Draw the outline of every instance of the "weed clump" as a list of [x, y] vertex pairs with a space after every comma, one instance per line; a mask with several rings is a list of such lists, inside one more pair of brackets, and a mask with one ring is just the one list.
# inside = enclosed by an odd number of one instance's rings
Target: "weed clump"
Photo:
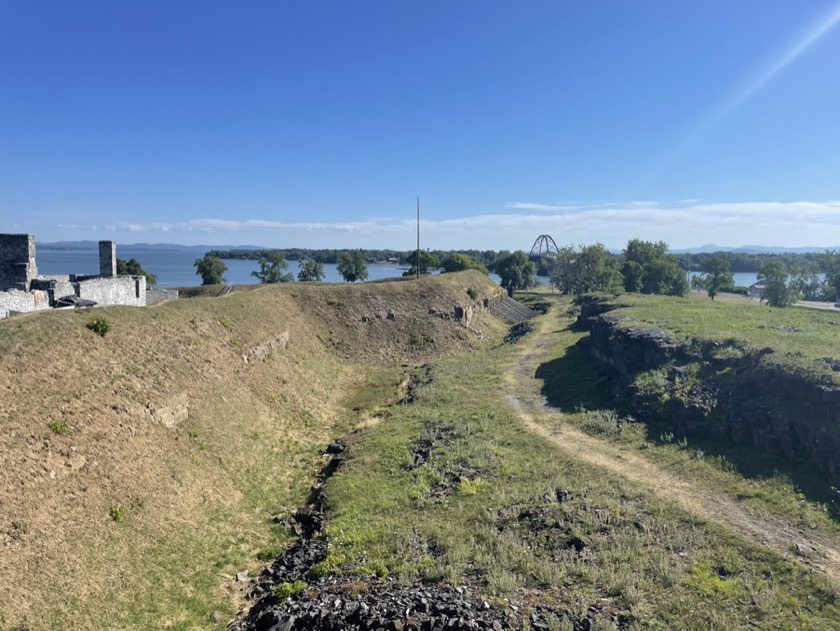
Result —
[[109, 507], [109, 516], [113, 522], [119, 523], [125, 520], [125, 509], [121, 506], [117, 505], [113, 505]]
[[301, 580], [297, 580], [291, 583], [285, 582], [280, 584], [275, 588], [274, 592], [278, 599], [282, 601], [301, 594], [307, 589], [308, 584]]
[[472, 479], [462, 478], [459, 484], [458, 491], [461, 495], [468, 496], [472, 496], [477, 494], [482, 491], [490, 488], [490, 483], [481, 478]]
[[62, 421], [53, 421], [48, 424], [48, 426], [53, 433], [57, 435], [63, 435], [68, 431], [68, 427], [66, 423]]
[[87, 328], [97, 334], [103, 337], [109, 332], [111, 327], [109, 322], [105, 318], [97, 317], [92, 320], [86, 324]]

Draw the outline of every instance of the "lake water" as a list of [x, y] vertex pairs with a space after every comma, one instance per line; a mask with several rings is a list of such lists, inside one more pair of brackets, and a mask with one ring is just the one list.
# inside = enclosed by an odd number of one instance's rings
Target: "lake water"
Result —
[[[733, 273], [735, 286], [749, 287], [756, 282], [757, 278], [756, 273], [742, 273]], [[701, 274], [698, 272], [691, 272], [690, 278]]]
[[[231, 249], [226, 246], [190, 246], [134, 244], [136, 245], [117, 245], [117, 253], [120, 258], [127, 260], [134, 258], [148, 271], [158, 276], [158, 287], [165, 288], [195, 286], [200, 284], [200, 278], [195, 274], [194, 262], [211, 249]], [[36, 246], [38, 271], [42, 274], [99, 274], [98, 245], [95, 241], [63, 244], [40, 244]], [[236, 259], [225, 260], [228, 267], [226, 278], [230, 284], [254, 284], [258, 281], [250, 274], [259, 269], [257, 261]], [[370, 264], [368, 268], [368, 280], [377, 280], [400, 277], [407, 268], [391, 264]], [[335, 264], [324, 264], [325, 282], [344, 282]], [[734, 273], [735, 285], [748, 287], [756, 281], [756, 273]], [[297, 277], [299, 267], [297, 261], [288, 261], [288, 271]], [[549, 285], [548, 277], [538, 277], [538, 285]], [[501, 279], [496, 275], [491, 273], [490, 278], [498, 283]]]
[[[157, 275], [159, 288], [196, 286], [201, 283], [195, 271], [194, 262], [211, 249], [231, 249], [226, 247], [201, 246], [145, 245], [117, 245], [117, 257], [126, 260], [134, 258], [149, 272]], [[98, 243], [87, 243], [74, 244], [40, 244], [36, 246], [36, 263], [40, 274], [99, 274]], [[229, 284], [255, 284], [259, 281], [250, 274], [259, 269], [258, 261], [230, 259], [224, 261], [228, 267], [225, 277]], [[400, 277], [407, 268], [392, 264], [382, 264], [368, 265], [368, 281]], [[324, 264], [325, 282], [344, 282], [335, 264]], [[297, 261], [288, 261], [288, 272], [297, 277], [299, 266]], [[500, 278], [492, 273], [491, 278], [498, 283]], [[541, 284], [548, 284], [548, 278], [540, 278]]]

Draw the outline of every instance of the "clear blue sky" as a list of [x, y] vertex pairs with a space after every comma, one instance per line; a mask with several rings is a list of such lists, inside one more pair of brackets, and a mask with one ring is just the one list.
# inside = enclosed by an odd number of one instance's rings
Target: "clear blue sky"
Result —
[[121, 243], [252, 244], [278, 247], [414, 247], [415, 197], [420, 196], [424, 248], [528, 249], [539, 234], [550, 233], [559, 244], [600, 242], [618, 249], [630, 238], [665, 239], [674, 249], [712, 243], [724, 245], [840, 246], [840, 4], [837, 0], [439, 1], [226, 1], [0, 0], [0, 232], [33, 232], [39, 241], [112, 238]]

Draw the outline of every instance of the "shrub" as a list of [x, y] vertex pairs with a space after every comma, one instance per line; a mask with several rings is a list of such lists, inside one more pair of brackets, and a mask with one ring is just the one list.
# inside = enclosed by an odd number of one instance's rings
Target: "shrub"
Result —
[[103, 337], [110, 331], [110, 324], [105, 318], [97, 317], [86, 324], [87, 328], [97, 334]]
[[125, 517], [125, 512], [124, 508], [118, 505], [112, 505], [109, 509], [109, 515], [112, 520], [113, 521], [118, 523], [124, 521]]

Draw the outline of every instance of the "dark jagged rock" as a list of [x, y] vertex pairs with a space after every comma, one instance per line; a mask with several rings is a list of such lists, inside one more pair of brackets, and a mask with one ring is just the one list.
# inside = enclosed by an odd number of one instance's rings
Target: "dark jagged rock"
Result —
[[[590, 327], [591, 353], [611, 368], [616, 391], [623, 394], [623, 403], [643, 421], [654, 419], [671, 423], [677, 436], [696, 435], [750, 446], [765, 454], [780, 454], [790, 459], [805, 458], [834, 477], [840, 475], [840, 389], [829, 375], [817, 370], [819, 364], [831, 366], [835, 360], [826, 357], [812, 367], [776, 358], [772, 349], [751, 347], [733, 342], [728, 344], [729, 357], [721, 357], [722, 342], [706, 340], [685, 340], [678, 346], [669, 332], [651, 327], [635, 325], [619, 314], [609, 312], [579, 320]], [[641, 390], [634, 385], [635, 376], [654, 369], [663, 370], [660, 390]], [[702, 379], [686, 378], [690, 365], [703, 367]]]
[[605, 313], [590, 320], [590, 342], [593, 355], [611, 366], [622, 375], [634, 374], [660, 367], [673, 357], [677, 348], [672, 335], [664, 330], [653, 327], [625, 327], [620, 324], [626, 319], [619, 314]]
[[512, 344], [518, 341], [533, 330], [533, 324], [529, 321], [524, 321], [512, 326], [509, 332], [504, 338], [504, 342], [508, 344]]

